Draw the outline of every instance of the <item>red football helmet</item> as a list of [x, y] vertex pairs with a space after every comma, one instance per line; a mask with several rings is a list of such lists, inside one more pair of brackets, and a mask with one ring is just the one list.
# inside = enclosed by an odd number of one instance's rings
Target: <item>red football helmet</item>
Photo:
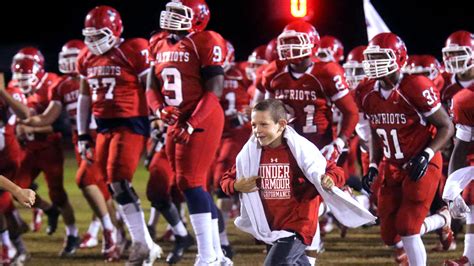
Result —
[[344, 58], [344, 48], [342, 42], [338, 39], [332, 36], [328, 35], [321, 37], [319, 50], [318, 48], [316, 55], [321, 61], [326, 62], [339, 62], [343, 60]]
[[451, 34], [446, 41], [445, 47], [442, 49], [443, 59], [446, 69], [447, 73], [461, 73], [465, 72], [474, 66], [474, 34], [470, 33], [471, 32], [460, 30], [462, 31], [457, 31]]
[[14, 55], [13, 60], [13, 62], [19, 60], [26, 58], [29, 58], [34, 60], [41, 65], [44, 66], [45, 62], [45, 60], [43, 54], [42, 55], [41, 51], [34, 47], [25, 47], [21, 49]]
[[38, 85], [40, 81], [44, 76], [45, 72], [43, 66], [31, 58], [25, 58], [14, 61], [12, 64], [11, 69], [13, 75], [12, 79], [16, 80], [19, 87], [23, 94], [27, 94], [33, 91]]
[[267, 44], [265, 54], [265, 59], [269, 62], [271, 62], [278, 59], [279, 58], [277, 50], [277, 38], [274, 38]]
[[92, 53], [96, 55], [100, 55], [105, 53], [111, 49], [118, 41], [122, 33], [123, 29], [121, 17], [119, 13], [114, 8], [107, 6], [97, 6], [88, 13], [85, 19], [84, 28], [82, 33], [85, 38], [84, 42]]
[[166, 9], [160, 13], [160, 28], [167, 30], [176, 31], [193, 31], [198, 32], [203, 31], [206, 27], [209, 21], [210, 17], [210, 12], [208, 6], [204, 0], [173, 0], [166, 4]]
[[223, 64], [223, 68], [225, 72], [226, 71], [229, 70], [232, 65], [235, 61], [235, 50], [233, 45], [228, 41], [226, 41], [226, 47], [227, 51], [225, 60]]
[[278, 37], [277, 42], [277, 47], [278, 55], [280, 60], [288, 60], [302, 58], [310, 56], [314, 54], [314, 51], [318, 49], [320, 40], [319, 35], [314, 26], [304, 21], [294, 21], [286, 26], [283, 31]]
[[267, 64], [268, 64], [268, 62], [265, 57], [266, 53], [267, 45], [261, 45], [256, 48], [253, 51], [251, 55], [249, 55], [247, 62], [249, 63], [245, 69], [247, 77], [251, 80], [255, 80], [256, 78], [256, 69], [262, 65]]
[[61, 73], [68, 74], [76, 73], [77, 71], [76, 64], [77, 58], [80, 52], [85, 46], [84, 42], [81, 40], [74, 39], [76, 40], [71, 40], [64, 44], [59, 54], [58, 67]]
[[412, 55], [408, 56], [407, 65], [401, 70], [407, 74], [420, 74], [424, 75], [430, 79], [434, 81], [440, 72], [441, 66], [438, 60], [434, 56], [430, 55]]
[[392, 33], [380, 33], [374, 37], [369, 43], [368, 46], [364, 52], [364, 59], [363, 64], [365, 73], [369, 78], [374, 79], [384, 77], [395, 72], [404, 67], [407, 59], [407, 50], [405, 44], [400, 37]]
[[342, 64], [345, 71], [345, 76], [348, 84], [351, 89], [355, 89], [362, 80], [366, 77], [364, 71], [363, 67], [363, 63], [364, 58], [363, 53], [367, 46], [362, 45], [354, 48], [350, 51], [347, 57], [346, 63]]

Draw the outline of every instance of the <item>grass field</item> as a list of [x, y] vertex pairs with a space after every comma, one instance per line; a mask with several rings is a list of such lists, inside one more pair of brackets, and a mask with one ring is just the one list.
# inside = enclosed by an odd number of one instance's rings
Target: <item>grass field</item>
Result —
[[[326, 252], [322, 253], [318, 260], [318, 265], [394, 265], [391, 255], [391, 250], [385, 247], [380, 239], [378, 232], [378, 227], [363, 229], [350, 229], [345, 239], [340, 238], [338, 228], [326, 236], [325, 243]], [[101, 265], [105, 264], [100, 254], [100, 247], [86, 250], [79, 250], [73, 258], [58, 258], [58, 252], [62, 249], [64, 233], [64, 227], [61, 220], [59, 227], [54, 236], [48, 236], [44, 231], [45, 225], [42, 232], [25, 234], [24, 239], [32, 258], [26, 265]], [[229, 223], [228, 228], [230, 240], [236, 252], [234, 259], [235, 265], [261, 265], [265, 256], [263, 252], [264, 246], [256, 245], [250, 236], [237, 230], [233, 223]], [[75, 184], [74, 179], [76, 164], [72, 157], [68, 156], [65, 166], [65, 184], [75, 212], [78, 227], [81, 235], [86, 231], [91, 218], [91, 211], [81, 193]], [[148, 174], [144, 168], [140, 166], [134, 178], [134, 187], [139, 194], [147, 217], [150, 209], [150, 205], [145, 196], [145, 188]], [[441, 253], [428, 252], [429, 265], [441, 265], [444, 258], [457, 258], [462, 254], [463, 246], [463, 239], [457, 239], [458, 246], [457, 251]], [[179, 265], [193, 265], [196, 250], [194, 245]], [[428, 251], [435, 246], [436, 235], [431, 234], [424, 237], [425, 244]], [[37, 181], [40, 185], [38, 193], [46, 199], [47, 193], [43, 178], [39, 177]], [[25, 209], [21, 209], [22, 216], [29, 222], [32, 216], [32, 211]], [[172, 247], [172, 243], [160, 243], [166, 255]], [[159, 236], [164, 230], [165, 225], [162, 218], [157, 230]], [[160, 259], [155, 265], [165, 265], [164, 259]], [[123, 265], [125, 258], [120, 263], [108, 264], [111, 265]]]

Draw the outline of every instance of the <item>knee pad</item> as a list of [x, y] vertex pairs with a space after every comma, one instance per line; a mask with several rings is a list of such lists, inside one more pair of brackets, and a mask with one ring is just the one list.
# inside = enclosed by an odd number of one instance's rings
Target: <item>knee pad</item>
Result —
[[116, 182], [112, 182], [109, 186], [109, 191], [118, 204], [123, 205], [138, 202], [139, 198], [134, 189], [129, 182], [125, 180], [123, 180]]

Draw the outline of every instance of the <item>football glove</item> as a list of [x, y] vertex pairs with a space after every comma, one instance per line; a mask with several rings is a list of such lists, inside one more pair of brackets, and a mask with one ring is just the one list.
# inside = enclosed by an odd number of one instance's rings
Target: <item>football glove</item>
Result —
[[378, 170], [376, 167], [372, 166], [370, 166], [368, 170], [367, 174], [362, 177], [362, 186], [365, 191], [369, 193], [372, 193], [371, 187], [378, 175]]
[[184, 124], [177, 125], [172, 129], [171, 134], [172, 139], [173, 137], [174, 142], [182, 144], [187, 144], [189, 141], [191, 136], [194, 131], [193, 127], [190, 123], [186, 123]]
[[337, 161], [345, 146], [345, 142], [340, 138], [336, 138], [335, 140], [321, 149], [321, 152], [326, 159], [328, 160]]
[[448, 204], [449, 210], [452, 217], [452, 218], [459, 219], [460, 219], [464, 218], [466, 214], [470, 212], [470, 209], [465, 202], [461, 196], [462, 195], [458, 195], [453, 201], [449, 201]]
[[416, 182], [417, 181], [421, 179], [425, 174], [428, 166], [429, 160], [429, 155], [425, 150], [418, 155], [414, 157], [407, 163], [405, 168], [408, 172], [408, 174], [411, 180]]
[[181, 113], [177, 107], [173, 106], [165, 106], [164, 108], [160, 109], [160, 113], [159, 115], [162, 121], [169, 125], [174, 125], [178, 121], [181, 114]]
[[78, 135], [78, 149], [81, 156], [82, 160], [85, 160], [88, 164], [92, 164], [93, 162], [94, 157], [93, 152], [93, 148], [92, 150], [93, 145], [91, 136], [88, 134]]

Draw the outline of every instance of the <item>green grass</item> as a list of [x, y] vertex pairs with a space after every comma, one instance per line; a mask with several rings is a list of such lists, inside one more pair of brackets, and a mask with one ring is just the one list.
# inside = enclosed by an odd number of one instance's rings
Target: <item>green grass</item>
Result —
[[[394, 265], [391, 255], [391, 250], [383, 245], [378, 233], [378, 226], [366, 229], [361, 228], [349, 230], [345, 239], [340, 238], [338, 228], [326, 236], [325, 242], [326, 252], [322, 253], [318, 261], [320, 265]], [[27, 265], [101, 265], [105, 264], [100, 254], [100, 247], [86, 250], [79, 250], [73, 258], [58, 258], [58, 252], [62, 249], [64, 233], [64, 227], [61, 219], [59, 228], [53, 236], [46, 236], [43, 225], [42, 232], [34, 233], [28, 233], [23, 236], [28, 249], [32, 256]], [[263, 252], [264, 246], [254, 244], [252, 237], [236, 229], [232, 222], [228, 223], [229, 238], [236, 252], [234, 259], [235, 265], [262, 265], [265, 256]], [[69, 197], [74, 208], [78, 227], [81, 235], [86, 231], [92, 215], [89, 207], [75, 183], [76, 162], [71, 156], [67, 156], [65, 167], [65, 184]], [[463, 246], [463, 239], [459, 239], [457, 251], [452, 252], [438, 253], [428, 252], [434, 247], [436, 240], [436, 235], [430, 234], [423, 237], [428, 253], [429, 265], [441, 265], [443, 260], [447, 258], [457, 258], [462, 254]], [[142, 206], [148, 219], [150, 204], [146, 199], [145, 190], [148, 173], [141, 164], [133, 180], [133, 184], [142, 201]], [[179, 265], [192, 265], [197, 247], [193, 246]], [[41, 175], [37, 180], [40, 186], [38, 193], [45, 198], [48, 198], [44, 179]], [[20, 208], [24, 220], [30, 222], [32, 215], [31, 210]], [[159, 243], [167, 254], [172, 247], [172, 243]], [[164, 231], [165, 222], [161, 219], [157, 230], [159, 236]], [[165, 265], [164, 259], [160, 259], [155, 265]], [[125, 258], [119, 263], [111, 263], [108, 265], [123, 265]]]

